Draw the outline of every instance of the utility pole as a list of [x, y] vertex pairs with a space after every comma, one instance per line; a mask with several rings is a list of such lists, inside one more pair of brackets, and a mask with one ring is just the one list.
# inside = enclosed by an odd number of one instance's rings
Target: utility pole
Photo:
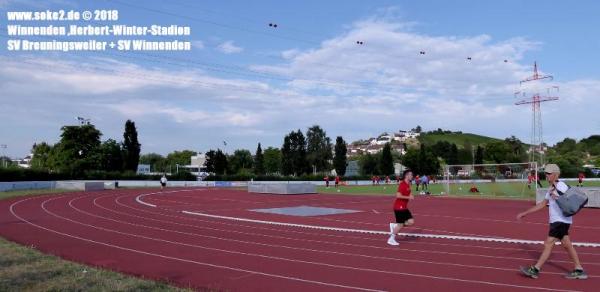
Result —
[[[534, 88], [529, 97], [515, 103], [515, 105], [531, 105], [532, 110], [531, 133], [531, 140], [529, 160], [529, 163], [538, 162], [537, 166], [542, 166], [545, 164], [544, 157], [544, 152], [543, 131], [541, 113], [541, 102], [554, 101], [559, 100], [559, 96], [550, 96], [551, 91], [555, 91], [558, 92], [558, 86], [551, 86], [553, 87], [546, 88], [548, 95], [543, 96]], [[524, 84], [532, 82], [535, 83], [545, 79], [553, 80], [553, 76], [549, 75], [539, 75], [537, 64], [535, 61], [534, 63], [533, 75], [521, 81], [520, 86]], [[528, 94], [524, 89], [519, 91], [515, 92], [515, 97], [521, 96], [526, 98]], [[536, 151], [539, 155], [539, 159], [536, 159]]]
[[5, 169], [7, 166], [7, 164], [5, 152], [7, 148], [7, 145], [5, 144], [0, 144], [0, 148], [2, 149], [2, 156], [3, 162]]

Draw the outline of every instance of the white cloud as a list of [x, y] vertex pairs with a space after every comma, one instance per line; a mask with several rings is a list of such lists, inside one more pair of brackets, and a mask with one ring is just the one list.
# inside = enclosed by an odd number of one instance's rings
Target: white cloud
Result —
[[205, 46], [203, 42], [204, 41], [198, 40], [191, 42], [193, 47], [197, 49], [203, 49]]
[[239, 53], [243, 51], [243, 48], [241, 47], [236, 46], [233, 41], [230, 40], [223, 43], [218, 46], [217, 49], [223, 53], [228, 54]]
[[[92, 118], [108, 137], [119, 138], [124, 119], [133, 118], [140, 127], [145, 152], [155, 151], [163, 153], [182, 148], [204, 149], [216, 146], [210, 142], [226, 140], [234, 147], [254, 149], [257, 142], [263, 142], [263, 146], [279, 146], [284, 133], [315, 124], [323, 125], [331, 137], [341, 135], [349, 141], [382, 131], [413, 127], [419, 124], [426, 129], [445, 128], [501, 137], [516, 135], [525, 141], [529, 140], [530, 108], [514, 106], [513, 91], [519, 87], [518, 81], [531, 74], [531, 64], [523, 64], [522, 59], [525, 53], [539, 48], [539, 43], [521, 38], [497, 41], [488, 35], [465, 37], [423, 35], [414, 31], [412, 24], [397, 22], [390, 17], [365, 19], [355, 23], [339, 36], [323, 41], [320, 46], [306, 49], [294, 48], [280, 51], [281, 64], [258, 63], [249, 69], [276, 75], [284, 80], [263, 79], [248, 70], [249, 75], [213, 75], [213, 71], [183, 68], [171, 69], [121, 61], [105, 58], [14, 58], [0, 57], [0, 96], [0, 114], [6, 121], [0, 128], [9, 140], [21, 141], [21, 149], [28, 149], [32, 143], [47, 137], [49, 131], [55, 135], [61, 125], [72, 122], [72, 116], [81, 115]], [[598, 112], [597, 100], [600, 95], [600, 80], [586, 79], [559, 82], [561, 101], [543, 105], [547, 141], [554, 142], [571, 134], [578, 138], [600, 130], [600, 124], [592, 119]], [[244, 50], [228, 40], [217, 48], [226, 54]], [[568, 114], [569, 125], [554, 117]], [[589, 125], [574, 132], [572, 124]], [[365, 41], [363, 46], [356, 45], [356, 40]], [[27, 133], [31, 140], [26, 140], [21, 133]], [[8, 126], [19, 124], [17, 131]], [[27, 123], [22, 123], [23, 116], [28, 116]]]
[[238, 112], [230, 110], [220, 111], [213, 111], [194, 109], [187, 109], [182, 107], [170, 105], [169, 103], [152, 101], [138, 100], [128, 100], [130, 101], [105, 105], [119, 112], [125, 117], [145, 118], [157, 115], [165, 115], [169, 117], [177, 123], [199, 123], [203, 126], [251, 126], [255, 125], [261, 121], [261, 117], [250, 112]]

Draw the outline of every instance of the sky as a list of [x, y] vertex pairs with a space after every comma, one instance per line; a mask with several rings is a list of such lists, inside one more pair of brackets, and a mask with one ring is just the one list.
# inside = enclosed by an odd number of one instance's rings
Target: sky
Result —
[[[319, 124], [330, 137], [342, 136], [348, 142], [419, 125], [425, 130], [447, 129], [503, 138], [514, 135], [526, 142], [531, 140], [531, 107], [515, 105], [515, 91], [559, 96], [559, 101], [542, 103], [544, 141], [553, 144], [567, 137], [579, 139], [600, 133], [600, 72], [597, 55], [599, 49], [600, 3], [596, 1], [506, 1], [195, 1], [188, 0], [156, 1], [111, 0], [89, 1], [53, 0], [0, 0], [0, 143], [8, 145], [4, 153], [14, 158], [26, 156], [35, 142], [57, 143], [62, 125], [76, 124], [76, 116], [88, 117], [103, 134], [102, 139], [122, 140], [125, 120], [135, 120], [143, 153], [157, 152], [163, 155], [176, 150], [190, 149], [201, 152], [219, 148], [229, 152], [242, 148], [254, 151], [259, 141], [263, 147], [280, 147], [285, 133]], [[81, 10], [118, 9], [120, 19], [113, 24], [190, 26], [192, 34], [186, 37], [147, 37], [153, 40], [190, 40], [194, 46], [190, 52], [7, 52], [6, 11], [42, 11], [48, 9]], [[538, 62], [541, 74], [552, 74], [554, 80], [522, 88], [519, 81], [531, 75], [534, 61]], [[557, 85], [558, 91], [546, 92]]]

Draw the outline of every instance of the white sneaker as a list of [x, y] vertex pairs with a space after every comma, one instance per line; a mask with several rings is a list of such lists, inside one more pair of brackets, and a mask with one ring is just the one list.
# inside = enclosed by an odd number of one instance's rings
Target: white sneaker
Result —
[[396, 223], [391, 223], [389, 224], [390, 228], [390, 234], [393, 234], [395, 226], [396, 226]]
[[392, 235], [392, 237], [391, 235], [387, 242], [388, 244], [393, 246], [397, 246], [400, 244], [395, 240], [395, 236]]

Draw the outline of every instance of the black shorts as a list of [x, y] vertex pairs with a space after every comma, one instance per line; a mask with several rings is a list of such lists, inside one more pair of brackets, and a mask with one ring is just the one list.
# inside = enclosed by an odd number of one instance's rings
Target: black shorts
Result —
[[414, 218], [409, 210], [394, 210], [395, 217], [396, 219], [396, 223], [404, 224], [404, 223], [410, 219]]
[[166, 183], [162, 183], [161, 181], [161, 186], [164, 187], [166, 186]]
[[561, 222], [555, 222], [550, 224], [548, 236], [556, 238], [560, 240], [562, 240], [564, 236], [570, 235], [569, 234], [569, 232], [570, 224], [565, 223]]

